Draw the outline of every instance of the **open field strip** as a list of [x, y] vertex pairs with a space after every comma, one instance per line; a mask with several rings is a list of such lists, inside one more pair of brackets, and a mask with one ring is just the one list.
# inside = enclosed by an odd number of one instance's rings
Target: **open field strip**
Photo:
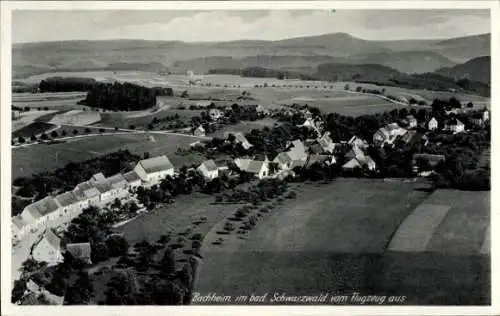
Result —
[[399, 228], [391, 242], [388, 249], [392, 251], [425, 251], [427, 245], [431, 239], [433, 234], [451, 207], [450, 206], [423, 204], [414, 210], [411, 214], [403, 223]]
[[[174, 165], [179, 166], [184, 164], [188, 161], [194, 163], [201, 162], [202, 157], [195, 156], [191, 157], [181, 156], [176, 154], [178, 147], [189, 148], [189, 144], [197, 140], [206, 139], [190, 135], [164, 132], [134, 131], [120, 134], [112, 133], [108, 135], [94, 134], [93, 136], [83, 135], [75, 139], [72, 137], [63, 143], [51, 144], [36, 144], [13, 148], [12, 153], [12, 173], [13, 179], [19, 177], [28, 176], [45, 171], [51, 171], [64, 166], [70, 162], [78, 162], [123, 149], [142, 156], [145, 152], [149, 152], [151, 156], [162, 155], [168, 155]], [[153, 136], [154, 141], [151, 141], [150, 136]]]

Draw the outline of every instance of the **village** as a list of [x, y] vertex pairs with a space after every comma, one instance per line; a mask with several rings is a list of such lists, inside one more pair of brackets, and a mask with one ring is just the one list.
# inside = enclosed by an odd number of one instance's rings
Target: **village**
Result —
[[[148, 212], [151, 208], [140, 201], [136, 192], [158, 187], [164, 180], [177, 178], [180, 172], [199, 175], [206, 184], [221, 178], [236, 178], [242, 174], [249, 175], [250, 181], [272, 179], [284, 180], [296, 177], [304, 170], [326, 168], [340, 176], [377, 177], [380, 171], [372, 153], [377, 150], [415, 146], [424, 149], [412, 154], [412, 177], [428, 177], [433, 175], [435, 168], [446, 161], [445, 155], [429, 153], [425, 150], [439, 134], [454, 135], [468, 133], [472, 130], [485, 128], [489, 122], [489, 110], [468, 112], [465, 107], [443, 110], [437, 115], [429, 115], [425, 121], [418, 121], [415, 116], [409, 114], [376, 130], [371, 139], [364, 139], [358, 135], [334, 143], [323, 117], [319, 111], [312, 110], [307, 106], [292, 106], [285, 110], [266, 111], [260, 105], [253, 108], [261, 117], [276, 116], [298, 119], [303, 123], [297, 125], [299, 137], [286, 140], [286, 149], [269, 158], [266, 153], [256, 153], [251, 143], [242, 132], [225, 132], [222, 144], [231, 146], [241, 153], [230, 159], [209, 159], [196, 166], [174, 166], [166, 155], [157, 156], [138, 161], [133, 170], [105, 177], [102, 173], [94, 174], [90, 179], [77, 185], [73, 189], [53, 196], [49, 195], [25, 207], [21, 214], [12, 218], [13, 249], [15, 255], [24, 254], [19, 263], [28, 259], [51, 266], [60, 264], [64, 259], [63, 253], [67, 252], [75, 258], [90, 264], [91, 246], [89, 241], [62, 245], [61, 238], [70, 223], [90, 207], [96, 207], [103, 212], [110, 209], [110, 205], [133, 205], [128, 211], [115, 217], [118, 222], [129, 221], [139, 214]], [[225, 115], [223, 111], [213, 108], [208, 110], [207, 121], [191, 130], [195, 136], [205, 136], [207, 125], [216, 125]], [[54, 304], [62, 304], [64, 299], [49, 292], [30, 280], [24, 297], [42, 294]], [[198, 141], [191, 144], [191, 150], [208, 152], [221, 148], [210, 147], [214, 140], [204, 142]], [[467, 126], [457, 118], [457, 114], [467, 118]]]

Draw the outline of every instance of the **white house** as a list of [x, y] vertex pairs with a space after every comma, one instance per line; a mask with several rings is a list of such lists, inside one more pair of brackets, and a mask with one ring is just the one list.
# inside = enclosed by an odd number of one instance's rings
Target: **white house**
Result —
[[370, 156], [369, 156], [366, 155], [361, 157], [355, 158], [359, 161], [360, 165], [372, 171], [376, 169], [376, 164]]
[[134, 170], [139, 176], [143, 181], [150, 185], [158, 184], [161, 180], [168, 176], [174, 176], [174, 167], [168, 158], [164, 155], [157, 157], [146, 159], [139, 161]]
[[410, 129], [413, 128], [417, 127], [418, 123], [417, 119], [412, 115], [407, 115], [404, 121], [406, 123], [406, 127]]
[[200, 125], [193, 131], [193, 135], [195, 136], [202, 137], [206, 136], [206, 132], [202, 125]]
[[488, 110], [484, 110], [483, 113], [483, 118], [482, 116], [483, 122], [485, 122], [489, 120], [489, 112]]
[[94, 205], [94, 206], [99, 204], [100, 202], [100, 192], [89, 182], [82, 182], [77, 185], [73, 191], [74, 193], [78, 193], [79, 192], [84, 195], [84, 196], [88, 201], [87, 206]]
[[366, 141], [356, 136], [353, 136], [348, 142], [347, 141], [348, 145], [362, 149], [366, 149], [369, 145]]
[[60, 239], [52, 230], [48, 229], [44, 232], [42, 237], [34, 246], [31, 254], [34, 260], [41, 262], [47, 262], [49, 266], [55, 265], [63, 261], [63, 258], [61, 250]]
[[20, 239], [24, 237], [24, 235], [28, 232], [29, 228], [28, 224], [24, 221], [20, 215], [12, 217], [12, 234], [13, 238], [18, 239]]
[[231, 134], [234, 138], [234, 143], [238, 143], [242, 145], [244, 149], [248, 150], [250, 148], [253, 146], [246, 138], [241, 132], [231, 132], [229, 133], [225, 133], [225, 138], [228, 140]]
[[244, 158], [238, 158], [234, 160], [235, 165], [241, 170], [250, 173], [254, 174], [257, 178], [261, 179], [267, 177], [269, 174], [269, 162], [263, 161], [257, 161], [252, 159]]
[[89, 242], [85, 242], [87, 243], [74, 243], [68, 244], [67, 243], [66, 248], [69, 254], [70, 253], [73, 258], [82, 260], [83, 261], [89, 264], [91, 264], [91, 246]]
[[333, 153], [335, 148], [335, 145], [330, 137], [330, 132], [326, 132], [317, 140], [323, 151], [329, 153]]
[[61, 209], [61, 205], [52, 197], [45, 197], [45, 198], [36, 202], [26, 206], [21, 214], [22, 220], [26, 222], [29, 230], [35, 229], [41, 226], [44, 227], [51, 221], [59, 217]]
[[291, 167], [293, 160], [290, 156], [288, 152], [281, 152], [274, 158], [272, 162], [278, 164], [278, 167], [282, 170], [289, 170]]
[[112, 189], [111, 195], [112, 193], [112, 198], [118, 198], [120, 199], [126, 197], [128, 194], [129, 184], [128, 182], [121, 173], [119, 173], [107, 178], [106, 181], [111, 187]]
[[438, 128], [438, 121], [433, 117], [427, 122], [426, 126], [427, 125], [428, 130], [434, 130]]
[[223, 115], [223, 113], [218, 109], [213, 108], [208, 111], [208, 113], [209, 117], [213, 120], [216, 120], [222, 117]]
[[80, 200], [76, 194], [70, 191], [71, 192], [65, 192], [56, 196], [55, 198], [57, 202], [61, 205], [61, 209], [60, 214], [65, 217], [68, 221], [80, 215], [82, 210], [86, 207], [88, 207], [88, 200]]
[[128, 172], [123, 175], [126, 181], [127, 181], [130, 188], [135, 189], [141, 185], [141, 179], [137, 173], [133, 170], [129, 172]]
[[458, 119], [454, 118], [455, 119], [450, 119], [446, 124], [445, 129], [450, 131], [454, 133], [454, 134], [458, 133], [463, 132], [465, 128], [464, 124], [460, 121]]
[[219, 171], [217, 166], [213, 160], [206, 160], [198, 166], [197, 170], [208, 180], [212, 180], [218, 177]]
[[381, 128], [375, 132], [374, 136], [373, 137], [373, 143], [377, 146], [381, 146], [381, 147], [387, 144], [392, 145], [397, 138], [406, 134], [407, 130], [406, 130], [402, 128], [396, 123], [391, 123]]
[[360, 168], [362, 167], [358, 160], [355, 158], [353, 158], [350, 160], [341, 167], [345, 170], [352, 170], [356, 168]]
[[100, 195], [100, 204], [103, 205], [111, 201], [113, 197], [113, 188], [104, 180], [105, 181], [95, 182], [94, 184], [95, 188], [99, 191]]

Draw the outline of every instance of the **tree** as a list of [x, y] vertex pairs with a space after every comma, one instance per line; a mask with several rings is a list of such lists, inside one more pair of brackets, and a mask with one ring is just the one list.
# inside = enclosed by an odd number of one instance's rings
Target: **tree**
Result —
[[91, 129], [89, 128], [85, 128], [84, 132], [87, 134], [91, 132]]
[[473, 108], [473, 106], [474, 106], [472, 102], [468, 102], [467, 105], [468, 108]]
[[27, 288], [27, 283], [26, 279], [22, 279], [24, 278], [17, 280], [14, 283], [14, 284], [11, 295], [11, 302], [14, 303], [18, 302], [23, 296]]
[[344, 90], [350, 90], [350, 87], [347, 83], [344, 87]]
[[58, 137], [59, 136], [57, 132], [58, 131], [52, 131], [51, 133], [51, 137], [54, 138]]
[[99, 242], [94, 245], [91, 244], [92, 248], [91, 255], [91, 259], [93, 263], [96, 263], [107, 260], [109, 257], [109, 251], [106, 243], [103, 242]]
[[67, 133], [64, 129], [61, 133], [61, 134], [63, 137], [67, 135]]
[[188, 98], [189, 96], [187, 90], [185, 90], [181, 93], [180, 97], [183, 98]]
[[78, 134], [78, 130], [74, 129], [73, 132], [74, 135], [77, 135]]
[[103, 133], [106, 131], [102, 128], [100, 128], [99, 131], [99, 133]]
[[176, 271], [176, 264], [175, 255], [171, 248], [167, 247], [162, 258], [160, 262], [160, 270], [162, 275], [166, 277], [169, 277], [173, 275]]
[[21, 136], [19, 136], [18, 141], [20, 144], [24, 144], [25, 142], [25, 138]]
[[134, 130], [136, 128], [135, 125], [130, 125], [129, 128], [130, 129]]
[[67, 288], [65, 295], [65, 304], [70, 305], [88, 305], [91, 297], [92, 297], [93, 287], [92, 281], [91, 281], [87, 272], [82, 272], [79, 274], [77, 279], [72, 286]]
[[38, 138], [34, 135], [31, 135], [31, 141], [36, 141], [37, 139]]
[[21, 187], [17, 192], [18, 195], [22, 197], [32, 197], [35, 195], [36, 191], [36, 189], [34, 185], [30, 183], [28, 183], [28, 184]]
[[124, 237], [120, 236], [112, 236], [107, 239], [106, 244], [108, 248], [110, 258], [111, 257], [122, 256], [126, 254], [128, 251], [129, 246], [128, 243]]

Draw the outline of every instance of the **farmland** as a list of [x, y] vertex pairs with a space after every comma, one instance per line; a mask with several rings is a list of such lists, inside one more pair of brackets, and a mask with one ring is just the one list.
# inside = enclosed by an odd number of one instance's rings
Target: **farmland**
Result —
[[[218, 236], [212, 232], [208, 235], [203, 247], [204, 258], [196, 291], [203, 295], [213, 291], [234, 294], [285, 292], [290, 295], [331, 292], [348, 294], [356, 290], [366, 295], [380, 294], [407, 295], [406, 304], [435, 304], [439, 302], [456, 303], [473, 290], [475, 294], [464, 301], [484, 304], [490, 299], [484, 295], [488, 286], [484, 281], [489, 272], [486, 258], [462, 251], [472, 245], [459, 249], [458, 243], [459, 237], [449, 243], [457, 251], [449, 253], [444, 250], [443, 238], [449, 238], [452, 225], [458, 225], [456, 236], [479, 235], [470, 243], [481, 246], [477, 241], [484, 238], [484, 225], [473, 214], [476, 230], [464, 233], [471, 215], [463, 217], [464, 211], [471, 212], [465, 205], [462, 209], [462, 216], [449, 214], [442, 224], [430, 239], [429, 245], [432, 249], [426, 252], [387, 252], [386, 248], [397, 229], [421, 202], [434, 203], [435, 194], [426, 200], [429, 194], [419, 189], [427, 186], [423, 183], [385, 182], [381, 180], [355, 179], [337, 179], [334, 183], [327, 185], [306, 184], [295, 190], [299, 198], [278, 207], [243, 240], [231, 236], [221, 245], [211, 245], [210, 240]], [[484, 193], [470, 192], [475, 201], [484, 201]], [[425, 278], [426, 283], [420, 283], [418, 277]], [[452, 205], [460, 205], [460, 199]]]
[[[55, 144], [49, 145], [43, 144], [39, 144], [18, 148], [12, 149], [12, 175], [13, 179], [23, 176], [29, 176], [44, 171], [49, 171], [62, 167], [70, 162], [78, 162], [122, 149], [127, 149], [134, 153], [142, 155], [145, 152], [149, 152], [153, 156], [164, 154], [168, 154], [174, 165], [181, 165], [189, 161], [193, 163], [200, 160], [200, 157], [192, 157], [189, 159], [183, 156], [174, 155], [178, 147], [186, 148], [197, 139], [189, 136], [142, 133], [128, 133], [117, 135], [101, 135], [90, 137], [78, 138], [72, 139], [60, 144]], [[153, 136], [155, 141], [153, 142], [149, 140], [149, 136]]]

